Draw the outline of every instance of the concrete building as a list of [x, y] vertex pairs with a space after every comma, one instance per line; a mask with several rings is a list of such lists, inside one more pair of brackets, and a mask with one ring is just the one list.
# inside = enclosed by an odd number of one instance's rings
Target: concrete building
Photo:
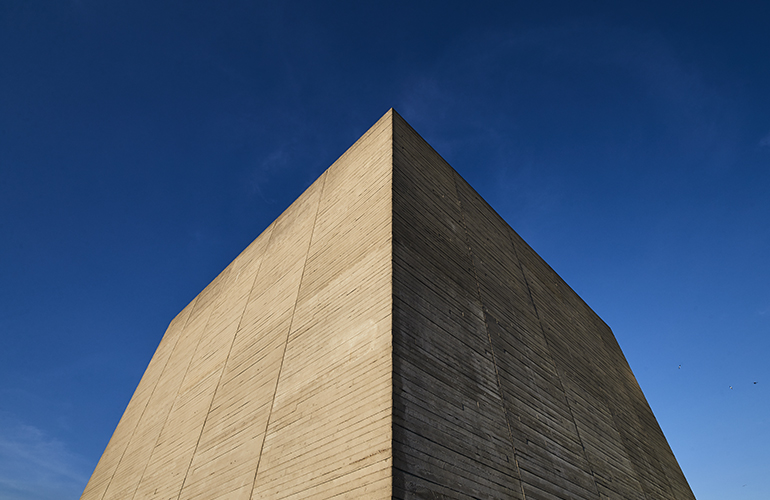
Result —
[[402, 118], [391, 109], [343, 155], [172, 321], [83, 493], [82, 499], [417, 499], [691, 499], [691, 491], [609, 327]]

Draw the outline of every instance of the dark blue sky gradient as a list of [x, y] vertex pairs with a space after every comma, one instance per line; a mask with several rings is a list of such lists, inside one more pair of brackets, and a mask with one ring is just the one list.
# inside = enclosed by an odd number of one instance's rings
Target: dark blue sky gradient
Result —
[[770, 2], [720, 2], [239, 2], [84, 0], [37, 2], [7, 0], [0, 3], [0, 497], [15, 500], [78, 498], [170, 320], [317, 177], [392, 106], [456, 168], [613, 329], [698, 499], [765, 499], [770, 487], [770, 260]]

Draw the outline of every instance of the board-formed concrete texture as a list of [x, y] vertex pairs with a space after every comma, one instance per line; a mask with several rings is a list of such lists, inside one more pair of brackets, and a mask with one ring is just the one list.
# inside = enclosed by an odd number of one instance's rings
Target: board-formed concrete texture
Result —
[[399, 115], [391, 110], [342, 156], [172, 321], [83, 493], [82, 499], [532, 499], [691, 499], [691, 491], [609, 327], [564, 282]]

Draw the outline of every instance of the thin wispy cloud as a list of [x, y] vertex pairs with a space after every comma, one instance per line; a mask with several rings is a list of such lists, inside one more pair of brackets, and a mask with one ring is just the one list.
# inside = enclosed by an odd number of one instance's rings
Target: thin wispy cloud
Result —
[[763, 147], [770, 147], [770, 132], [768, 132], [768, 134], [761, 139], [759, 143], [760, 146]]
[[0, 413], [0, 498], [8, 500], [48, 500], [72, 498], [78, 498], [89, 474], [90, 464], [82, 457], [68, 450], [65, 443], [35, 427], [24, 423], [8, 413]]
[[266, 188], [273, 177], [290, 163], [291, 159], [291, 151], [292, 145], [287, 143], [276, 148], [271, 152], [262, 158], [258, 166], [252, 169], [248, 185], [250, 189], [250, 194], [259, 196], [262, 201], [270, 204], [276, 201], [270, 196]]

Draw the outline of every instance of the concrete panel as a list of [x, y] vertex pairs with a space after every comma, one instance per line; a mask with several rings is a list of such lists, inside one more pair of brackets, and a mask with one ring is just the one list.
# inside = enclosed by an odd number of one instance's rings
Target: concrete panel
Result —
[[103, 498], [123, 458], [131, 440], [136, 432], [139, 423], [142, 419], [159, 380], [176, 345], [195, 302], [194, 300], [171, 322], [123, 415], [111, 439], [82, 495], [82, 499], [99, 499]]
[[400, 117], [396, 117], [394, 127], [393, 273], [394, 313], [394, 497], [399, 498], [522, 498], [519, 472], [514, 458], [510, 430], [507, 424], [496, 373], [467, 243], [452, 170]]
[[391, 301], [390, 285], [391, 209], [391, 119], [388, 114], [327, 171], [324, 189], [297, 303], [255, 485], [253, 498], [325, 498], [356, 495], [362, 483], [372, 483], [367, 491], [368, 497], [387, 498], [390, 492], [391, 373], [392, 369], [390, 331]]

